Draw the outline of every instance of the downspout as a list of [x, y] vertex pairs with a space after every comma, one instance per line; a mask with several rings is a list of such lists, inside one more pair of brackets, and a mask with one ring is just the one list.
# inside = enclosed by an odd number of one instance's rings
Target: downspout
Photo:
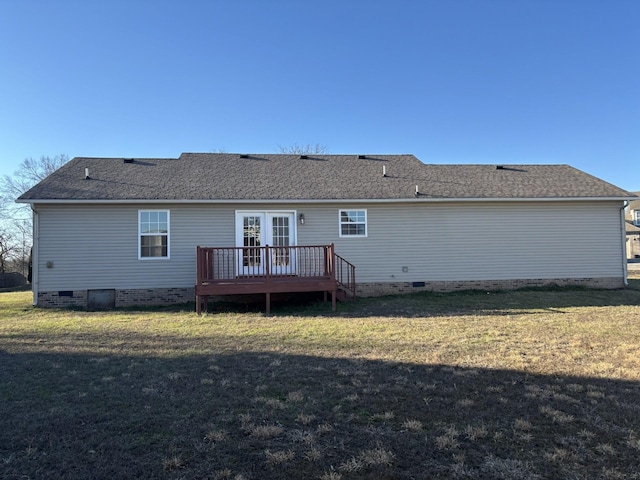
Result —
[[39, 281], [39, 213], [32, 203], [31, 208], [33, 216], [33, 227], [32, 236], [33, 240], [31, 256], [32, 274], [32, 283], [33, 305], [37, 306], [38, 301]]
[[627, 200], [620, 209], [621, 227], [621, 234], [622, 256], [623, 278], [624, 285], [628, 286], [627, 254], [626, 249], [626, 227], [624, 210], [628, 207], [629, 203]]

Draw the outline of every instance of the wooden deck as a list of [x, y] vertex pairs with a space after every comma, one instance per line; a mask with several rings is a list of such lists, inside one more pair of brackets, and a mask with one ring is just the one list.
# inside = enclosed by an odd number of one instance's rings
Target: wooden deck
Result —
[[195, 286], [196, 300], [196, 310], [198, 314], [207, 309], [209, 296], [231, 295], [264, 293], [266, 297], [266, 314], [270, 313], [271, 293], [280, 293], [321, 291], [331, 295], [332, 307], [335, 312], [337, 298], [355, 298], [355, 267], [334, 252], [334, 244], [317, 246], [259, 247], [197, 247], [197, 282]]

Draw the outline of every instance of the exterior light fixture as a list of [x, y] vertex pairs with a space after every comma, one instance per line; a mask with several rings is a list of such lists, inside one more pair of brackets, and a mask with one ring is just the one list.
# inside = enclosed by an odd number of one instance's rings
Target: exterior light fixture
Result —
[[300, 213], [299, 216], [299, 223], [302, 225], [306, 224], [305, 223], [305, 217], [303, 213]]

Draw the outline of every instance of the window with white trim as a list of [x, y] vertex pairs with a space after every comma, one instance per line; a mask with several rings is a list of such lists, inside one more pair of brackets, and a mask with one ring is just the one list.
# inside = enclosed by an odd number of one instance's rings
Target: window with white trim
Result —
[[636, 226], [640, 226], [640, 210], [634, 210], [633, 213], [633, 222]]
[[339, 237], [367, 237], [367, 210], [339, 210]]
[[169, 237], [170, 215], [169, 210], [139, 210], [138, 215], [139, 259], [156, 258], [169, 258]]

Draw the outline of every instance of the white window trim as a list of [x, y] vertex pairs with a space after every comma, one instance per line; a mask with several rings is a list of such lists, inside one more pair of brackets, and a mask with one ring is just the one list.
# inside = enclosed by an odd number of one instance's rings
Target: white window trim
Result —
[[[367, 209], [357, 208], [340, 208], [338, 211], [338, 230], [339, 238], [364, 238], [368, 237], [369, 228], [368, 227], [368, 214]], [[341, 218], [341, 213], [344, 211], [360, 211], [364, 212], [364, 217], [365, 235], [343, 235], [342, 232], [342, 228], [341, 228], [343, 224]]]
[[[171, 233], [171, 227], [170, 210], [166, 209], [139, 209], [137, 217], [137, 225], [138, 233], [137, 237], [138, 249], [138, 260], [147, 261], [164, 261], [170, 259]], [[141, 240], [142, 234], [140, 229], [141, 217], [141, 212], [158, 212], [167, 213], [167, 256], [151, 257], [143, 257], [141, 254]]]
[[640, 210], [633, 210], [632, 213], [632, 221], [634, 225], [639, 226], [640, 226]]

